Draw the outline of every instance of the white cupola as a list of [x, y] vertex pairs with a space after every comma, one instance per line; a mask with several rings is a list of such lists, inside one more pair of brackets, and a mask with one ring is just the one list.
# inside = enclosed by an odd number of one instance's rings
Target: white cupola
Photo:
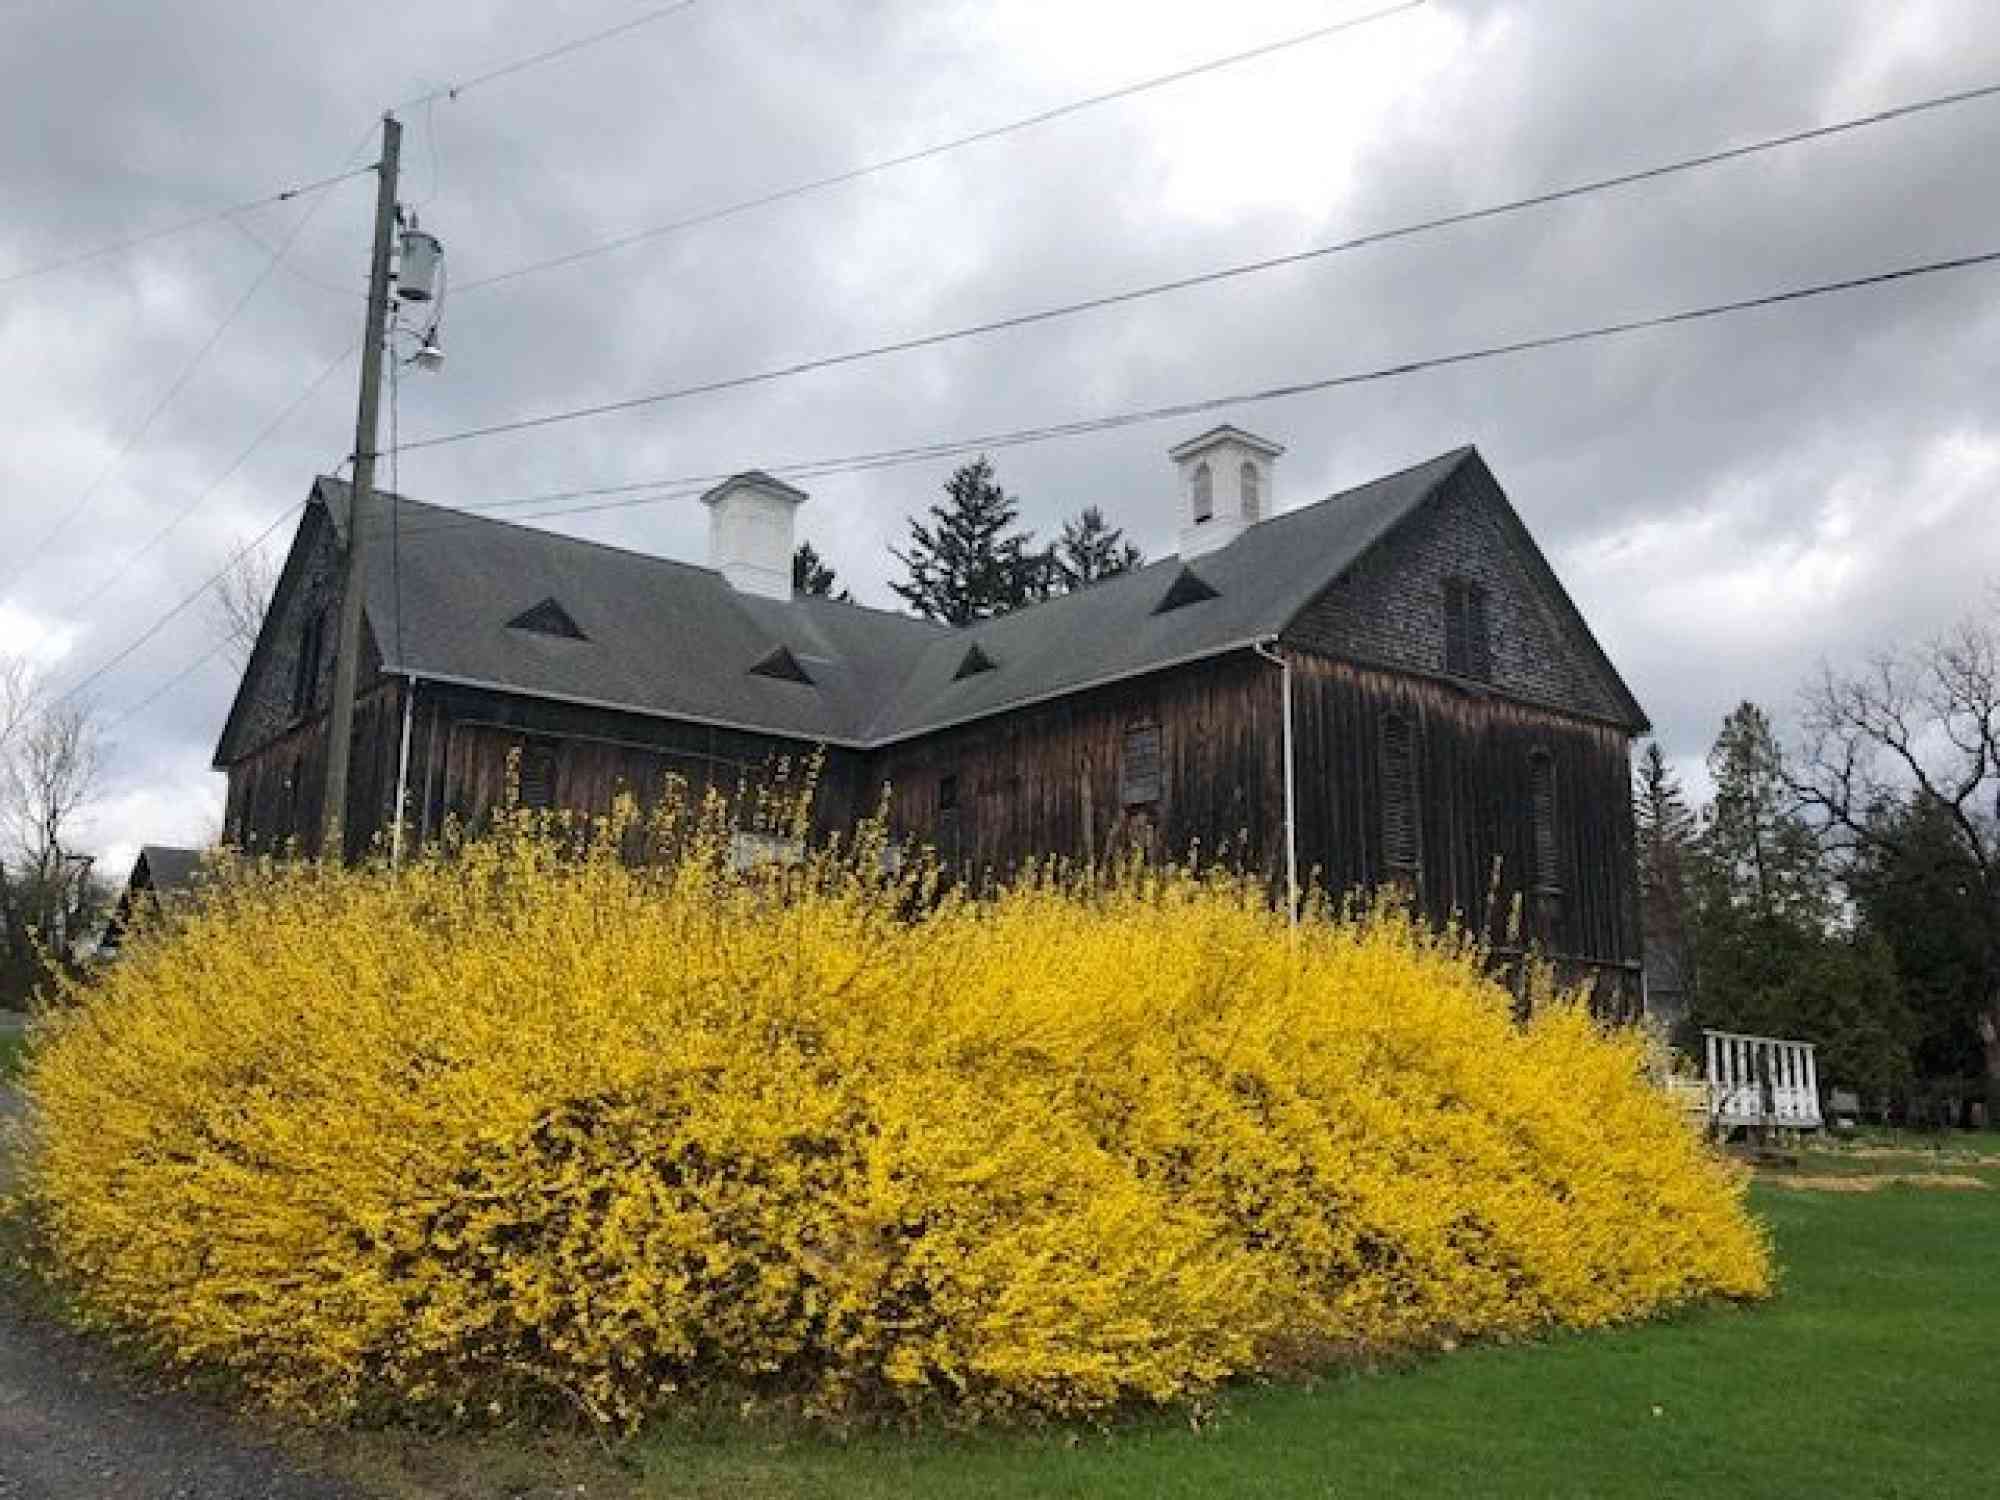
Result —
[[757, 470], [733, 476], [700, 497], [710, 511], [709, 562], [736, 591], [789, 602], [792, 597], [792, 570], [796, 511], [809, 495]]
[[1275, 459], [1285, 451], [1281, 446], [1225, 424], [1169, 450], [1178, 471], [1182, 523], [1179, 551], [1184, 561], [1225, 547], [1247, 528], [1273, 514], [1273, 472]]

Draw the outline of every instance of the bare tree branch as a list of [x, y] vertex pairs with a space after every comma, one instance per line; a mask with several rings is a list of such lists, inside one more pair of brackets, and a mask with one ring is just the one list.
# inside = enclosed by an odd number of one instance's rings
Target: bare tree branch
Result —
[[216, 636], [225, 642], [227, 652], [240, 674], [248, 665], [278, 580], [280, 565], [254, 547], [243, 553], [219, 578], [211, 594], [210, 621]]

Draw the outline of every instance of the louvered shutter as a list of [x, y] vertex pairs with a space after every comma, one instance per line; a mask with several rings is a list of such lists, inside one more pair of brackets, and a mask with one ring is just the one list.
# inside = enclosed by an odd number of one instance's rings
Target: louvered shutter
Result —
[[557, 775], [557, 753], [555, 747], [544, 744], [529, 744], [521, 755], [519, 801], [523, 808], [541, 810], [552, 808], [556, 801]]
[[1415, 731], [1411, 720], [1401, 715], [1390, 715], [1382, 725], [1382, 802], [1384, 862], [1392, 872], [1414, 871], [1421, 859]]
[[1533, 827], [1534, 882], [1538, 891], [1551, 892], [1560, 889], [1560, 865], [1556, 826], [1556, 794], [1554, 761], [1548, 753], [1538, 751], [1531, 758], [1531, 803]]

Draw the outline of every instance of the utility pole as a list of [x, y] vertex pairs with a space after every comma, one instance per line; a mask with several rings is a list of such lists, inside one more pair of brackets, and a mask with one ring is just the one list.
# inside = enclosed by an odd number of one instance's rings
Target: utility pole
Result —
[[320, 856], [345, 860], [344, 835], [353, 719], [362, 634], [367, 522], [373, 502], [381, 373], [389, 308], [391, 247], [395, 230], [401, 127], [393, 114], [384, 113], [382, 153], [378, 168], [378, 189], [354, 453], [354, 471], [346, 540], [339, 566], [340, 613], [328, 731]]

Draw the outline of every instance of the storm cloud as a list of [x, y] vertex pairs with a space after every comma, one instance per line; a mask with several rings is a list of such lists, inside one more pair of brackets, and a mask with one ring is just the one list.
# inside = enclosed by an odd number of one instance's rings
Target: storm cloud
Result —
[[[705, 0], [607, 43], [405, 110], [403, 197], [447, 243], [446, 370], [399, 380], [397, 430], [409, 440], [766, 368], [1272, 255], [2000, 79], [2000, 30], [1985, 0], [1785, 0], [1693, 5], [1657, 0], [1452, 0], [879, 175], [483, 288], [480, 280], [1377, 7], [1285, 0], [1226, 7], [1092, 0], [824, 5]], [[1286, 445], [1277, 498], [1294, 506], [1465, 442], [1477, 442], [1680, 761], [1692, 769], [1726, 709], [1748, 695], [1779, 711], [1816, 664], [1931, 633], [1981, 603], [2000, 570], [2000, 412], [2000, 271], [1976, 269], [1703, 323], [1244, 408], [1228, 418]], [[405, 453], [395, 467], [404, 493], [446, 504], [790, 463], [1214, 396], [1993, 249], [2000, 102], [1981, 102], [1524, 214], [1036, 327], [599, 419]], [[372, 177], [0, 289], [0, 583], [0, 648], [33, 652], [61, 687], [121, 648], [350, 453], [356, 368], [350, 359], [224, 479], [254, 438], [359, 336]], [[0, 18], [7, 77], [0, 277], [372, 159], [381, 109], [644, 12], [619, 4], [67, 5], [40, 0]], [[221, 656], [123, 723], [91, 836], [110, 855], [215, 831], [222, 785], [207, 765], [234, 683]], [[1174, 545], [1168, 447], [1194, 428], [1168, 422], [1001, 452], [998, 471], [1039, 531], [1091, 503], [1153, 554]], [[890, 545], [954, 466], [948, 461], [815, 479], [801, 529], [865, 602], [889, 605]], [[115, 719], [213, 646], [212, 616], [197, 604], [89, 690]], [[687, 499], [536, 521], [608, 542], [700, 561], [699, 507]], [[142, 434], [139, 427], [290, 237], [290, 251]]]

